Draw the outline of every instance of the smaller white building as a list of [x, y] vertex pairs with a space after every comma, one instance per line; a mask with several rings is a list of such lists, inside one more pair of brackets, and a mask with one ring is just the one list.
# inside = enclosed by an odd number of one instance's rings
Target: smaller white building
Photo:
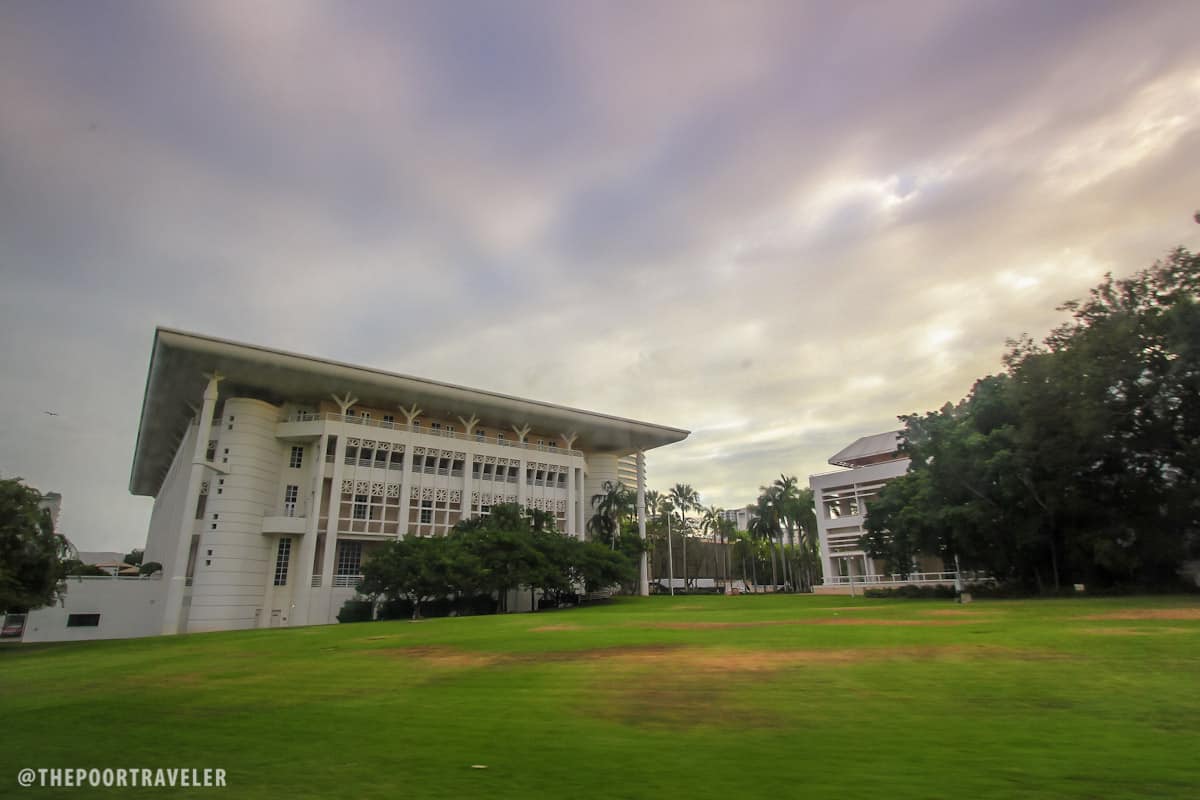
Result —
[[906, 473], [911, 461], [900, 452], [901, 431], [891, 431], [860, 438], [830, 458], [828, 462], [839, 470], [810, 476], [810, 485], [813, 491], [823, 569], [823, 586], [817, 589], [835, 593], [849, 593], [855, 585], [953, 584], [955, 576], [937, 557], [921, 556], [912, 572], [904, 576], [887, 574], [882, 563], [869, 557], [858, 542], [866, 530], [865, 524], [870, 505], [883, 487], [891, 480]]

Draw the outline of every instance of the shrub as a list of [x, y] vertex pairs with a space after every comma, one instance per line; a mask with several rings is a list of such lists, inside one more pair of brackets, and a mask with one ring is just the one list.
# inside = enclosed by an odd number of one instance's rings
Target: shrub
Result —
[[372, 620], [374, 608], [372, 602], [363, 600], [347, 600], [342, 607], [337, 616], [337, 620], [341, 623], [360, 622]]
[[953, 599], [957, 596], [953, 587], [937, 585], [931, 586], [903, 585], [903, 586], [883, 588], [868, 588], [863, 591], [863, 596], [869, 598], [931, 599]]

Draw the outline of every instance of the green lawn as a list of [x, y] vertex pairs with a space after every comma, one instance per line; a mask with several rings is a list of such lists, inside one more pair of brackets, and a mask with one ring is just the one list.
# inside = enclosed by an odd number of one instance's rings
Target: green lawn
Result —
[[104, 796], [96, 789], [17, 789], [15, 775], [20, 767], [220, 767], [228, 771], [228, 789], [135, 790], [135, 796], [430, 798], [810, 797], [877, 798], [1200, 797], [1200, 597], [954, 603], [798, 596], [627, 598], [602, 607], [550, 613], [284, 629], [126, 641], [0, 648], [0, 707], [5, 731], [0, 796]]

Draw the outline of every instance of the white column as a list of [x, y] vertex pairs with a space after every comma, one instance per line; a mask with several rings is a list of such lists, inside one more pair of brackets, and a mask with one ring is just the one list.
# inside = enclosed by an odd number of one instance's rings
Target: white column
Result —
[[518, 504], [524, 510], [527, 499], [526, 470], [528, 463], [524, 450], [522, 450], [519, 456], [518, 479]]
[[[647, 535], [646, 526], [645, 487], [645, 459], [644, 452], [640, 450], [637, 453], [637, 491], [636, 506], [638, 522], [638, 532], [644, 547]], [[644, 596], [649, 596], [648, 573], [648, 554], [643, 550], [639, 563], [639, 595]]]
[[462, 497], [460, 504], [460, 519], [465, 520], [474, 516], [474, 510], [472, 500], [474, 459], [475, 453], [468, 443], [465, 447], [465, 453], [463, 474]]
[[331, 481], [330, 502], [327, 522], [326, 526], [320, 588], [320, 595], [324, 601], [318, 605], [318, 609], [324, 609], [324, 618], [311, 620], [315, 623], [325, 624], [330, 622], [337, 610], [332, 608], [332, 590], [335, 556], [340, 512], [344, 461], [347, 445], [346, 426], [342, 425], [337, 437]]
[[167, 574], [169, 582], [165, 592], [162, 633], [167, 634], [177, 633], [186, 583], [186, 569], [195, 523], [195, 513], [205, 469], [207, 448], [215, 406], [219, 395], [218, 384], [222, 377], [214, 372], [209, 378], [203, 397], [203, 402], [198, 422], [198, 432], [194, 446], [188, 485], [174, 563]]
[[576, 486], [577, 476], [576, 478], [577, 469], [571, 466], [569, 479], [567, 483], [568, 492], [567, 505], [567, 534], [581, 538], [583, 537], [583, 530], [578, 527], [578, 516], [576, 512], [575, 503], [577, 493]]
[[320, 508], [323, 492], [328, 434], [324, 432], [319, 438], [315, 449], [316, 469], [311, 491], [304, 535], [301, 538], [296, 556], [289, 571], [293, 586], [294, 608], [291, 616], [290, 625], [303, 625], [308, 624], [313, 565], [315, 560], [316, 542], [319, 531]]
[[398, 538], [406, 538], [409, 530], [409, 510], [411, 487], [413, 483], [412, 475], [413, 447], [411, 436], [407, 436], [402, 462], [402, 470], [400, 494], [400, 504], [398, 526]]
[[584, 493], [585, 481], [583, 468], [579, 468], [573, 471], [577, 472], [576, 509], [576, 525], [577, 535], [581, 538], [585, 537], [586, 529], [586, 507], [587, 501]]

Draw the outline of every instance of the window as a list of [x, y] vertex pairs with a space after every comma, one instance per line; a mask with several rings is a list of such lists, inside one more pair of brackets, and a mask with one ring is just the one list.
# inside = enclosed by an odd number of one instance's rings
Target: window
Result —
[[344, 541], [338, 543], [338, 547], [336, 563], [336, 575], [359, 575], [361, 567], [362, 543], [357, 541]]
[[455, 428], [451, 425], [447, 425], [445, 428], [445, 432], [448, 434], [452, 434], [455, 432]]
[[353, 514], [353, 519], [363, 520], [367, 519], [368, 507], [368, 496], [363, 494], [356, 494], [354, 499]]
[[292, 517], [296, 515], [298, 495], [298, 485], [287, 485], [285, 489], [284, 508], [284, 515], [288, 517]]
[[485, 441], [486, 435], [486, 431], [483, 429], [477, 429], [475, 433], [476, 441], [481, 442]]
[[472, 476], [475, 480], [480, 478], [483, 465], [481, 462], [474, 462], [472, 468]]
[[275, 570], [274, 581], [274, 586], [285, 586], [287, 582], [291, 545], [291, 537], [284, 537], [279, 540]]
[[304, 449], [302, 446], [292, 446], [289, 462], [289, 468], [298, 468], [302, 467]]
[[413, 429], [415, 430], [419, 430], [421, 426], [420, 420], [414, 420], [411, 424]]
[[390, 425], [394, 424], [395, 420], [394, 419], [394, 415], [383, 415], [382, 418], [383, 423]]
[[67, 627], [98, 627], [100, 619], [100, 613], [77, 613], [68, 615], [67, 623]]
[[498, 432], [496, 437], [498, 442], [502, 442], [505, 440], [505, 436], [503, 432]]
[[433, 519], [432, 501], [427, 500], [423, 500], [421, 504], [420, 517], [420, 524], [428, 524], [432, 523]]
[[366, 421], [371, 419], [371, 413], [366, 411], [361, 411], [360, 415], [363, 420]]
[[442, 426], [440, 422], [434, 422], [432, 423], [431, 424], [431, 429], [436, 431], [441, 430]]

